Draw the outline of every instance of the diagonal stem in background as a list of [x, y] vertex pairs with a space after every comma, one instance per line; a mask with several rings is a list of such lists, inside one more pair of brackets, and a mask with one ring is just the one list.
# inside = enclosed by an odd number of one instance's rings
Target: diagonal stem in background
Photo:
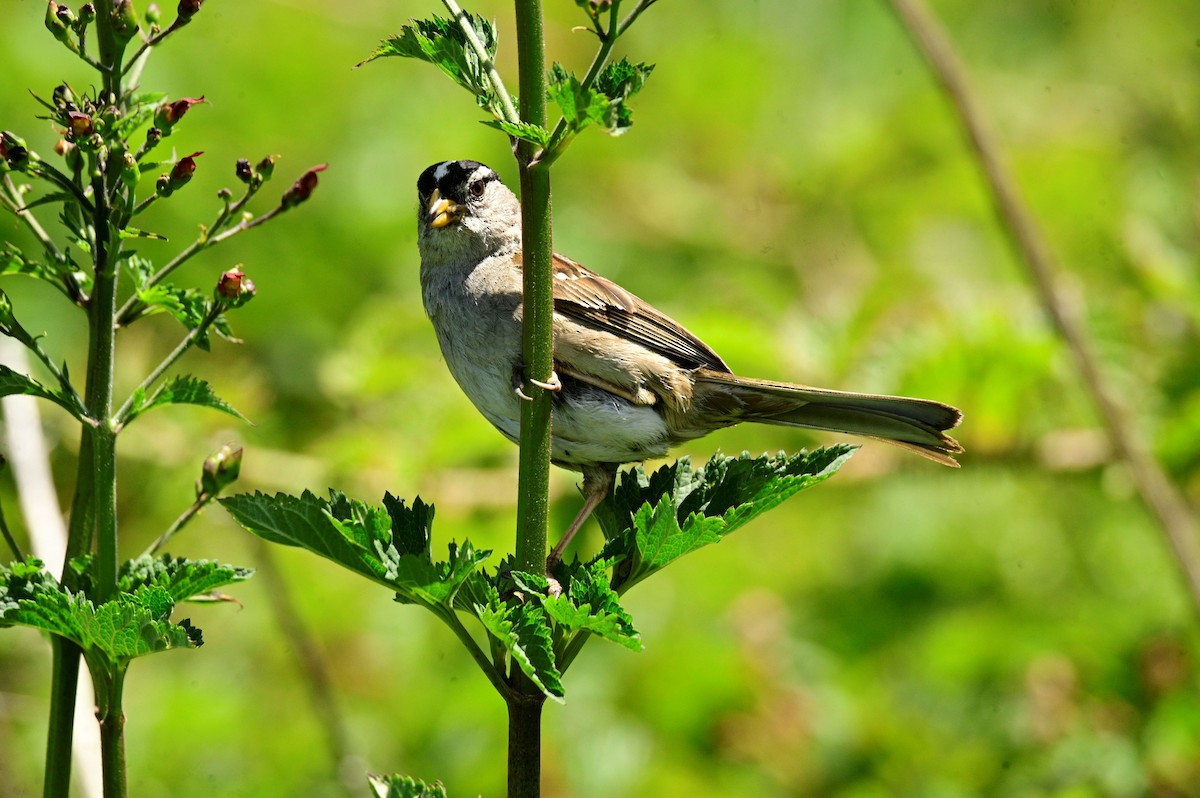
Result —
[[944, 90], [965, 131], [974, 156], [978, 160], [1004, 231], [1010, 238], [1034, 286], [1043, 309], [1069, 351], [1088, 394], [1096, 406], [1115, 452], [1128, 468], [1141, 499], [1159, 523], [1187, 585], [1196, 611], [1200, 612], [1200, 523], [1181, 491], [1173, 484], [1139, 435], [1104, 374], [1085, 325], [1075, 305], [1063, 299], [1057, 287], [1058, 269], [1043, 233], [1021, 195], [990, 126], [969, 85], [965, 69], [940, 22], [922, 0], [888, 0], [892, 8]]

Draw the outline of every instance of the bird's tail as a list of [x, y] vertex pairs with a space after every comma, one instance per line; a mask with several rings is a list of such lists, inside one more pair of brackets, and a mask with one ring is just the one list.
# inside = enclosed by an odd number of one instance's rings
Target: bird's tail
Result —
[[960, 424], [962, 413], [954, 407], [930, 400], [844, 392], [748, 378], [704, 369], [697, 373], [693, 398], [694, 403], [728, 419], [729, 423], [749, 421], [854, 434], [884, 441], [904, 448], [948, 466], [958, 467], [954, 455], [961, 453], [964, 448], [945, 432]]

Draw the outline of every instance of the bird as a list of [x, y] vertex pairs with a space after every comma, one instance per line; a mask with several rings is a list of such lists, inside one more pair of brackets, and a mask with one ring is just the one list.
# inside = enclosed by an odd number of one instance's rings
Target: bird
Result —
[[[736, 375], [716, 352], [686, 328], [618, 284], [559, 254], [553, 255], [553, 379], [540, 385], [551, 390], [551, 460], [557, 466], [582, 472], [584, 503], [548, 559], [548, 568], [559, 560], [572, 538], [613, 487], [619, 466], [664, 456], [671, 447], [743, 421], [844, 433], [882, 440], [953, 468], [963, 447], [948, 434], [963, 418], [958, 408], [932, 400], [839, 391]], [[522, 355], [522, 234], [520, 201], [492, 168], [471, 159], [434, 163], [419, 175], [417, 224], [422, 300], [450, 373], [479, 412], [504, 436], [517, 443], [525, 377]]]

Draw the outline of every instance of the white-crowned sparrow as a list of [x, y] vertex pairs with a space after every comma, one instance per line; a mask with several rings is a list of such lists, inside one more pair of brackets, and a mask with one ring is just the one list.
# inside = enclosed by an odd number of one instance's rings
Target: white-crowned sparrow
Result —
[[[854, 434], [887, 441], [952, 467], [962, 446], [945, 432], [961, 422], [957, 408], [929, 400], [851, 393], [735, 376], [719, 356], [685, 328], [618, 285], [557, 254], [554, 258], [554, 367], [558, 380], [552, 406], [552, 462], [584, 473], [585, 504], [551, 557], [556, 560], [573, 534], [610, 489], [619, 465], [664, 455], [670, 447], [744, 420]], [[450, 372], [479, 411], [508, 439], [518, 441], [522, 374], [522, 235], [520, 202], [487, 165], [463, 159], [431, 165], [418, 179], [418, 224], [423, 300]]]

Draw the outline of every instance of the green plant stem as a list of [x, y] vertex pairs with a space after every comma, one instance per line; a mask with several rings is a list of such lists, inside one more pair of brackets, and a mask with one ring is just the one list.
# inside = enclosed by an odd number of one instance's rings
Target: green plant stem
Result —
[[4, 515], [2, 506], [0, 506], [0, 530], [7, 544], [10, 548], [15, 558], [20, 561], [24, 561], [26, 558], [21, 548], [17, 543], [9, 528]]
[[[211, 231], [221, 230], [229, 219], [239, 214], [242, 209], [257, 192], [257, 189], [251, 189], [237, 202], [223, 208], [210, 228], [203, 231], [200, 236], [148, 279], [145, 288], [157, 285], [191, 258], [203, 251], [226, 241], [236, 235], [258, 226], [273, 218], [285, 210], [282, 205], [261, 216], [241, 222], [216, 234]], [[118, 326], [124, 326], [133, 320], [140, 306], [140, 302], [135, 293], [124, 302], [117, 314]]]
[[72, 642], [54, 634], [51, 638], [52, 660], [52, 685], [50, 702], [43, 798], [69, 798], [72, 766], [73, 728], [76, 709], [76, 700], [81, 650]]
[[163, 547], [179, 532], [208, 504], [217, 496], [206, 493], [201, 493], [187, 510], [183, 513], [142, 553], [141, 557], [156, 556]]
[[148, 393], [150, 389], [207, 331], [224, 310], [226, 306], [216, 301], [210, 310], [197, 326], [190, 331], [171, 353], [167, 355], [130, 395], [124, 402], [113, 417], [112, 423], [115, 430], [119, 431], [127, 421], [134, 404], [135, 398], [139, 393]]
[[459, 639], [491, 683], [500, 694], [510, 705], [518, 696], [504, 679], [502, 673], [482, 650], [453, 610], [448, 610], [444, 612], [435, 612], [451, 629]]
[[0, 198], [13, 214], [20, 219], [37, 239], [45, 251], [56, 263], [63, 264], [67, 262], [66, 257], [49, 235], [31, 211], [24, 207], [23, 198], [8, 174], [3, 177], [3, 192], [0, 192]]
[[[97, 604], [108, 600], [116, 591], [118, 563], [117, 543], [115, 454], [116, 430], [111, 424], [115, 359], [116, 259], [110, 251], [109, 230], [109, 205], [102, 185], [98, 185], [94, 228], [96, 232], [95, 259], [95, 287], [90, 308], [91, 332], [95, 345], [88, 369], [87, 400], [89, 416], [99, 423], [92, 429], [97, 553], [94, 565], [95, 589], [93, 599]], [[102, 184], [102, 177], [95, 182]]]
[[[581, 84], [583, 90], [590, 89], [606, 64], [617, 41], [641, 14], [657, 0], [640, 0], [631, 12], [618, 23], [618, 17], [621, 0], [613, 0], [609, 10], [609, 26], [607, 31], [594, 30], [600, 41], [600, 46]], [[550, 135], [551, 146], [536, 157], [532, 165], [539, 169], [546, 169], [560, 157], [570, 142], [571, 137], [565, 137], [568, 124], [566, 118], [561, 117]]]
[[[104, 798], [127, 798], [125, 745], [123, 733], [125, 721], [122, 705], [123, 687], [127, 666], [117, 666], [115, 672], [107, 672], [101, 679], [94, 678], [98, 704], [98, 716], [100, 728], [101, 756], [103, 768], [102, 782]], [[105, 668], [105, 663], [88, 663], [94, 674]]]
[[[549, 169], [532, 170], [528, 167], [537, 151], [533, 144], [521, 140], [517, 152], [522, 194], [523, 266], [523, 353], [526, 375], [525, 393], [533, 399], [522, 403], [516, 557], [519, 569], [543, 573], [547, 554], [549, 473], [551, 448], [550, 391], [536, 387], [531, 380], [547, 384], [553, 380], [551, 203]], [[541, 709], [545, 696], [514, 666], [510, 682], [519, 695], [507, 699], [509, 717], [508, 798], [536, 798], [540, 795]], [[515, 0], [521, 121], [544, 127], [546, 123], [546, 82], [542, 9], [540, 0]]]
[[469, 43], [479, 59], [486, 72], [493, 89], [500, 101], [506, 121], [513, 123], [519, 122], [521, 118], [518, 114], [504, 83], [486, 49], [478, 37], [466, 14], [454, 0], [442, 0], [444, 5], [462, 29]]
[[508, 764], [508, 798], [536, 798], [540, 793], [540, 776], [541, 748], [540, 721], [544, 701], [530, 695], [527, 700], [510, 701], [508, 705], [509, 729]]

